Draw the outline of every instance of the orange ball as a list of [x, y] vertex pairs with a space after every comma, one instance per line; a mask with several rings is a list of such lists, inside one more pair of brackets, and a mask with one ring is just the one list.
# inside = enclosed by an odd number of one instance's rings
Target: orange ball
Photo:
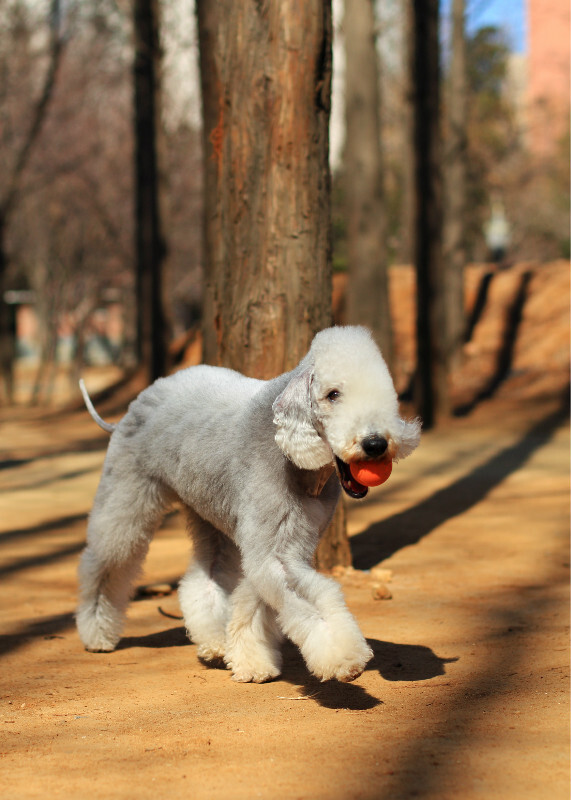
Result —
[[350, 464], [350, 471], [354, 479], [364, 486], [371, 487], [380, 485], [386, 481], [390, 477], [392, 470], [392, 461], [388, 460], [380, 461], [368, 461], [354, 462]]

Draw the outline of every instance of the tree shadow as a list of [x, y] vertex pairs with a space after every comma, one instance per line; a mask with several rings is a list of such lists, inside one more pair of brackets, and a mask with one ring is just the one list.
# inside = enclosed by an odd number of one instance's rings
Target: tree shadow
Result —
[[[59, 474], [55, 472], [46, 476], [33, 481], [26, 480], [19, 484], [15, 483], [7, 488], [0, 488], [0, 494], [23, 490], [27, 491], [48, 486], [56, 482], [70, 480], [92, 473], [99, 472], [100, 468], [97, 466], [83, 469], [79, 469]], [[0, 462], [0, 470], [3, 469], [3, 464]], [[29, 459], [32, 461], [36, 459]], [[22, 463], [26, 463], [24, 460]]]
[[[471, 401], [454, 409], [454, 415], [459, 417], [466, 416], [481, 402], [492, 397], [503, 382], [509, 375], [512, 367], [514, 352], [518, 332], [522, 319], [524, 306], [528, 296], [528, 288], [533, 275], [533, 271], [524, 271], [521, 276], [519, 286], [511, 304], [508, 308], [503, 340], [497, 354], [495, 370], [488, 382], [476, 395]], [[485, 297], [479, 301], [485, 305]], [[483, 312], [483, 305], [479, 313]], [[470, 321], [475, 326], [477, 318], [475, 322]]]
[[0, 533], [0, 544], [13, 539], [20, 539], [41, 534], [64, 529], [86, 521], [89, 516], [85, 511], [81, 513], [61, 517], [35, 525], [23, 528], [17, 528]]
[[0, 461], [0, 471], [16, 468], [25, 465], [34, 461], [34, 458], [8, 458]]
[[84, 548], [86, 543], [83, 542], [60, 548], [53, 552], [34, 556], [28, 558], [20, 559], [0, 567], [0, 577], [35, 567], [45, 566], [68, 557], [78, 555]]
[[70, 441], [66, 440], [63, 444], [56, 441], [36, 446], [26, 445], [19, 448], [6, 448], [3, 453], [4, 457], [0, 462], [0, 471], [19, 467], [41, 459], [46, 460], [77, 453], [104, 452], [108, 445], [109, 436], [96, 434], [94, 437], [77, 439]]
[[[503, 338], [497, 352], [495, 369], [487, 382], [470, 401], [454, 408], [453, 412], [454, 416], [461, 417], [468, 416], [479, 403], [492, 397], [511, 372], [515, 346], [530, 283], [533, 277], [533, 271], [527, 270], [520, 275], [520, 282], [512, 301], [507, 310]], [[483, 275], [479, 285], [476, 298], [468, 319], [463, 339], [466, 343], [471, 341], [476, 327], [482, 318], [487, 306], [491, 284], [496, 272], [491, 270]], [[404, 403], [413, 401], [418, 371], [414, 370], [410, 377], [409, 382], [399, 396], [399, 400]]]
[[13, 634], [0, 635], [0, 656], [5, 655], [18, 649], [32, 640], [42, 638], [46, 639], [59, 638], [63, 638], [60, 634], [74, 627], [75, 621], [74, 613], [68, 612], [62, 614], [46, 617], [29, 623], [19, 631]]
[[468, 318], [464, 339], [465, 342], [469, 342], [472, 338], [475, 329], [482, 316], [488, 300], [489, 292], [493, 278], [496, 273], [493, 271], [488, 271], [483, 274], [479, 284], [475, 301]]
[[[552, 570], [541, 583], [518, 586], [516, 592], [512, 586], [500, 588], [480, 610], [480, 622], [486, 638], [494, 642], [494, 646], [488, 649], [489, 656], [485, 661], [472, 656], [468, 675], [453, 682], [445, 694], [441, 695], [442, 705], [437, 720], [432, 723], [437, 736], [445, 742], [445, 748], [440, 750], [441, 758], [435, 759], [433, 752], [426, 749], [426, 730], [420, 725], [409, 737], [406, 748], [395, 751], [391, 782], [378, 793], [379, 800], [421, 796], [440, 796], [448, 774], [459, 762], [457, 753], [464, 753], [471, 737], [475, 736], [473, 722], [499, 703], [505, 708], [506, 696], [516, 696], [522, 681], [538, 680], [538, 672], [530, 659], [534, 645], [534, 633], [545, 619], [545, 615], [552, 617], [566, 614], [569, 582], [567, 541], [562, 539], [560, 552], [553, 553]], [[567, 671], [567, 659], [562, 655], [560, 663], [565, 664], [564, 675]], [[557, 592], [557, 586], [565, 586], [565, 592]], [[565, 623], [560, 626], [562, 638]]]
[[361, 533], [351, 537], [350, 542], [354, 568], [359, 569], [369, 569], [405, 547], [417, 543], [445, 521], [460, 515], [479, 502], [511, 473], [521, 467], [534, 451], [546, 444], [557, 429], [567, 418], [567, 408], [562, 408], [551, 414], [528, 431], [521, 440], [499, 452], [485, 463], [463, 477], [412, 507], [387, 519], [375, 523]]

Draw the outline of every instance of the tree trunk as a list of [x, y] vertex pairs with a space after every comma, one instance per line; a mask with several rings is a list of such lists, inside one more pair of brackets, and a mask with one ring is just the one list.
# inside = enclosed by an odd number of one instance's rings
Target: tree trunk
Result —
[[448, 85], [446, 158], [445, 167], [445, 238], [444, 259], [445, 277], [444, 293], [446, 321], [446, 369], [449, 376], [460, 360], [466, 325], [464, 306], [464, 270], [466, 262], [465, 231], [466, 160], [467, 144], [466, 132], [467, 110], [466, 51], [464, 20], [465, 14], [465, 0], [452, 0], [452, 45]]
[[206, 222], [205, 361], [238, 369], [265, 379], [292, 368], [306, 351], [315, 332], [330, 324], [331, 282], [328, 135], [331, 69], [330, 41], [332, 28], [327, 0], [316, 0], [300, 5], [292, 0], [255, 5], [245, 0], [212, 2], [201, 0], [198, 5], [202, 85], [204, 102]]
[[440, 126], [438, 0], [412, 0], [412, 84], [414, 103], [414, 162], [415, 188], [414, 255], [417, 277], [417, 371], [415, 391], [415, 402], [425, 428], [433, 427], [437, 413], [446, 413], [448, 398], [444, 352], [442, 345], [444, 321], [442, 294], [442, 202], [440, 152]]
[[16, 350], [15, 308], [10, 307], [5, 301], [5, 293], [8, 288], [7, 283], [8, 261], [6, 240], [9, 219], [14, 211], [21, 186], [22, 179], [40, 135], [55, 91], [59, 70], [64, 52], [66, 40], [61, 31], [61, 0], [51, 0], [49, 12], [49, 58], [39, 97], [30, 111], [30, 124], [13, 159], [12, 166], [0, 187], [0, 365], [7, 404], [13, 402], [14, 384], [13, 370]]
[[134, 87], [136, 248], [138, 359], [147, 372], [149, 383], [166, 373], [167, 327], [164, 310], [162, 269], [166, 253], [161, 218], [159, 155], [158, 138], [160, 126], [160, 58], [158, 0], [134, 0], [134, 32], [135, 38]]
[[384, 202], [380, 115], [380, 85], [378, 56], [376, 48], [375, 22], [372, 0], [347, 0], [343, 26], [346, 57], [345, 90], [346, 116], [345, 169], [344, 178], [348, 224], [348, 249], [350, 280], [348, 284], [348, 319], [353, 324], [364, 324], [370, 328], [389, 366], [392, 362], [392, 334], [390, 314], [388, 271], [385, 235], [386, 227]]
[[329, 570], [335, 566], [350, 566], [352, 562], [352, 556], [346, 529], [346, 522], [345, 509], [343, 497], [341, 497], [333, 519], [325, 533], [320, 539], [315, 556], [316, 568], [323, 570]]
[[[204, 358], [207, 363], [230, 367], [253, 377], [268, 379], [293, 368], [305, 354], [315, 333], [331, 323], [330, 179], [328, 153], [331, 71], [331, 10], [329, 0], [310, 0], [302, 5], [291, 0], [272, 0], [260, 5], [241, 0], [197, 0], [203, 106], [205, 177], [205, 250], [206, 284], [203, 316]], [[327, 550], [327, 533], [322, 548]]]
[[412, 64], [412, 57], [414, 45], [413, 28], [414, 15], [411, 0], [405, 3], [404, 28], [404, 39], [406, 51], [402, 83], [402, 105], [400, 119], [403, 135], [403, 140], [401, 152], [402, 164], [402, 195], [399, 207], [401, 219], [399, 230], [399, 246], [396, 253], [402, 264], [414, 263], [415, 180], [414, 132], [414, 82]]
[[14, 397], [14, 364], [16, 347], [15, 318], [15, 306], [11, 306], [5, 300], [6, 286], [7, 261], [5, 235], [6, 229], [5, 220], [0, 208], [0, 365], [3, 393], [0, 391], [0, 398], [4, 396], [6, 405], [12, 404]]

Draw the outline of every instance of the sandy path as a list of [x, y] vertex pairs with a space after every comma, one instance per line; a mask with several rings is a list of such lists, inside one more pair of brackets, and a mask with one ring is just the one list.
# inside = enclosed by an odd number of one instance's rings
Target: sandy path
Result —
[[[10, 411], [0, 429], [5, 462], [0, 472], [0, 756], [0, 795], [7, 800], [37, 797], [247, 799], [398, 800], [402, 798], [567, 798], [569, 794], [569, 436], [565, 417], [544, 406], [517, 414], [512, 407], [497, 407], [426, 436], [416, 454], [395, 468], [391, 480], [363, 503], [348, 506], [355, 565], [366, 570], [378, 563], [392, 572], [390, 600], [373, 600], [371, 574], [358, 570], [340, 577], [350, 606], [375, 652], [375, 659], [356, 684], [317, 683], [308, 674], [294, 647], [287, 648], [283, 678], [266, 685], [236, 685], [225, 671], [205, 668], [185, 637], [181, 622], [159, 613], [179, 615], [176, 594], [140, 599], [132, 604], [124, 641], [114, 654], [85, 654], [73, 626], [77, 562], [106, 441], [84, 415], [43, 419]], [[173, 515], [154, 541], [146, 566], [144, 582], [173, 582], [185, 569], [188, 549], [180, 517]]]

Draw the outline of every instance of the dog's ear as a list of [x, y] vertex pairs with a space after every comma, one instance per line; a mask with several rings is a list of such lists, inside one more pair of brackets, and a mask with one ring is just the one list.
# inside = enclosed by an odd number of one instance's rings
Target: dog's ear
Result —
[[421, 431], [421, 423], [420, 419], [416, 418], [412, 420], [401, 420], [402, 426], [402, 430], [398, 439], [398, 449], [395, 458], [400, 459], [405, 458], [412, 453], [419, 443]]
[[273, 403], [274, 423], [277, 427], [275, 439], [282, 452], [300, 469], [316, 470], [331, 462], [333, 457], [330, 447], [320, 436], [315, 427], [311, 398], [311, 388], [313, 377], [313, 367], [309, 366], [293, 376], [285, 388]]

